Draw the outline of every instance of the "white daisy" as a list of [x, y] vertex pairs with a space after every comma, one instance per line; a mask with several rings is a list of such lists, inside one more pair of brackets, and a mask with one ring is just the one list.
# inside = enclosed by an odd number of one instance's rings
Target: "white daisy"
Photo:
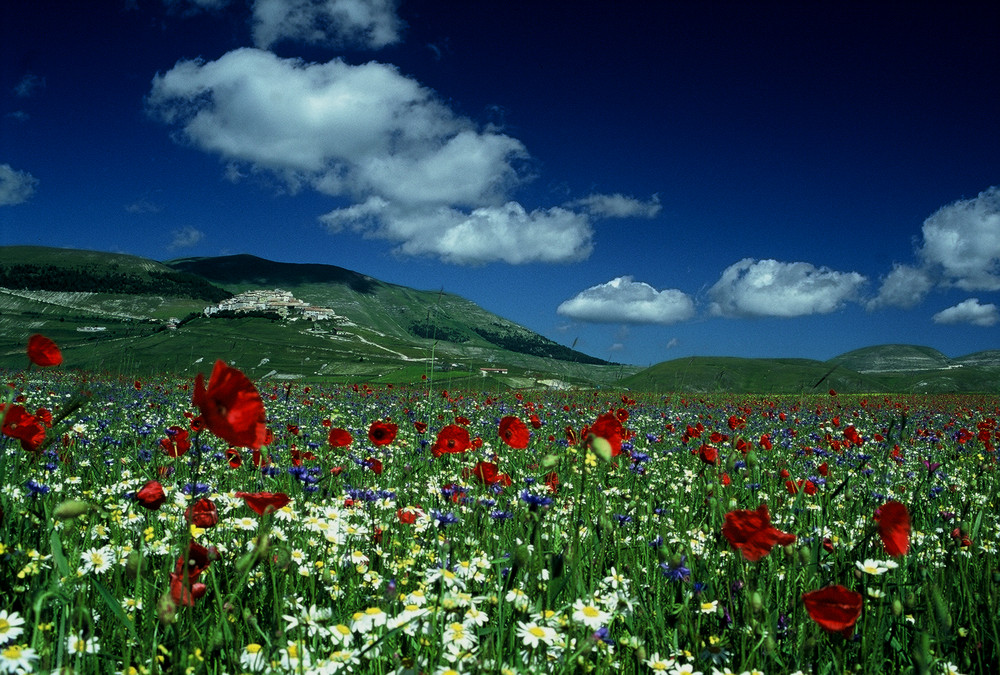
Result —
[[524, 622], [518, 621], [518, 637], [520, 637], [525, 645], [533, 648], [538, 647], [541, 642], [547, 646], [552, 644], [558, 636], [556, 632], [553, 628], [546, 626], [541, 626], [534, 622]]
[[15, 674], [28, 673], [33, 671], [33, 664], [38, 658], [36, 651], [24, 645], [10, 645], [0, 650], [0, 669], [5, 673], [11, 673]]
[[16, 612], [9, 613], [5, 610], [0, 610], [0, 645], [13, 641], [22, 635], [24, 622], [23, 618]]
[[591, 603], [586, 603], [581, 599], [574, 601], [573, 608], [572, 619], [583, 624], [594, 631], [607, 624], [611, 618], [611, 614], [597, 607]]
[[84, 552], [82, 556], [82, 562], [81, 573], [86, 574], [91, 571], [96, 574], [100, 574], [108, 570], [114, 562], [114, 556], [109, 545], [101, 548], [92, 548]]
[[67, 652], [72, 655], [75, 654], [91, 654], [100, 652], [100, 645], [97, 637], [92, 637], [88, 639], [78, 635], [70, 634], [67, 639]]
[[262, 645], [255, 643], [251, 643], [245, 646], [240, 658], [240, 664], [242, 668], [254, 672], [259, 672], [265, 669], [268, 665]]

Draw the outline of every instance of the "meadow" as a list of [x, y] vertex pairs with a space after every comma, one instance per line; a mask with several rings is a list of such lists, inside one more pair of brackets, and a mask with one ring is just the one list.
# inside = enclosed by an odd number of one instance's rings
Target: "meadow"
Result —
[[0, 519], [0, 673], [638, 673], [997, 673], [1000, 609], [996, 446], [1000, 440], [1000, 400], [991, 396], [812, 395], [790, 396], [643, 394], [624, 391], [446, 391], [429, 371], [420, 386], [254, 382], [219, 361], [209, 377], [133, 379], [68, 370], [54, 344], [34, 343], [24, 369], [3, 372]]

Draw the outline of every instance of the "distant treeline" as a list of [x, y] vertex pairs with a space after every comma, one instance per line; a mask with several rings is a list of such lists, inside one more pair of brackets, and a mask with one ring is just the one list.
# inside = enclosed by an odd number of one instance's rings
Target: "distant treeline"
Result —
[[413, 323], [410, 327], [410, 333], [421, 338], [438, 340], [461, 344], [469, 341], [469, 335], [460, 329], [444, 325], [437, 325], [429, 321], [426, 320]]
[[0, 287], [13, 289], [123, 294], [130, 295], [162, 295], [199, 299], [216, 302], [232, 297], [231, 293], [194, 274], [183, 272], [168, 272], [150, 271], [146, 277], [120, 273], [113, 271], [30, 264], [15, 264], [0, 268]]

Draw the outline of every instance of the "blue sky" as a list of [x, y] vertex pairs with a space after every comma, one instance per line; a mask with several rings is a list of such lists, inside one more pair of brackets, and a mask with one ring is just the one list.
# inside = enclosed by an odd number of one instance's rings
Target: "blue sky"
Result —
[[952, 356], [996, 348], [1000, 309], [1000, 7], [995, 3], [592, 2], [377, 0], [112, 0], [75, 4], [41, 0], [0, 5], [0, 245], [34, 244], [126, 252], [155, 259], [247, 253], [279, 261], [329, 263], [419, 289], [446, 289], [549, 337], [597, 356], [640, 366], [691, 355], [828, 358], [861, 346], [888, 343], [924, 344]]

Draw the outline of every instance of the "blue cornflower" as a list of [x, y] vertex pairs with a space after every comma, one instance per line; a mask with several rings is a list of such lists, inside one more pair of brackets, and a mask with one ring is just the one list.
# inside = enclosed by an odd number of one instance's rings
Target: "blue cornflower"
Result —
[[685, 566], [686, 558], [685, 554], [678, 557], [676, 555], [669, 561], [659, 564], [665, 576], [672, 581], [689, 581], [691, 572], [690, 569]]
[[458, 523], [459, 521], [458, 517], [453, 513], [441, 512], [434, 510], [431, 514], [433, 518], [442, 529], [448, 525]]
[[527, 490], [523, 490], [520, 495], [520, 498], [528, 504], [531, 511], [537, 511], [539, 507], [551, 505], [554, 501], [552, 499], [543, 495], [537, 495], [532, 493]]
[[47, 486], [37, 482], [30, 478], [25, 484], [30, 497], [36, 498], [49, 492], [50, 488]]

